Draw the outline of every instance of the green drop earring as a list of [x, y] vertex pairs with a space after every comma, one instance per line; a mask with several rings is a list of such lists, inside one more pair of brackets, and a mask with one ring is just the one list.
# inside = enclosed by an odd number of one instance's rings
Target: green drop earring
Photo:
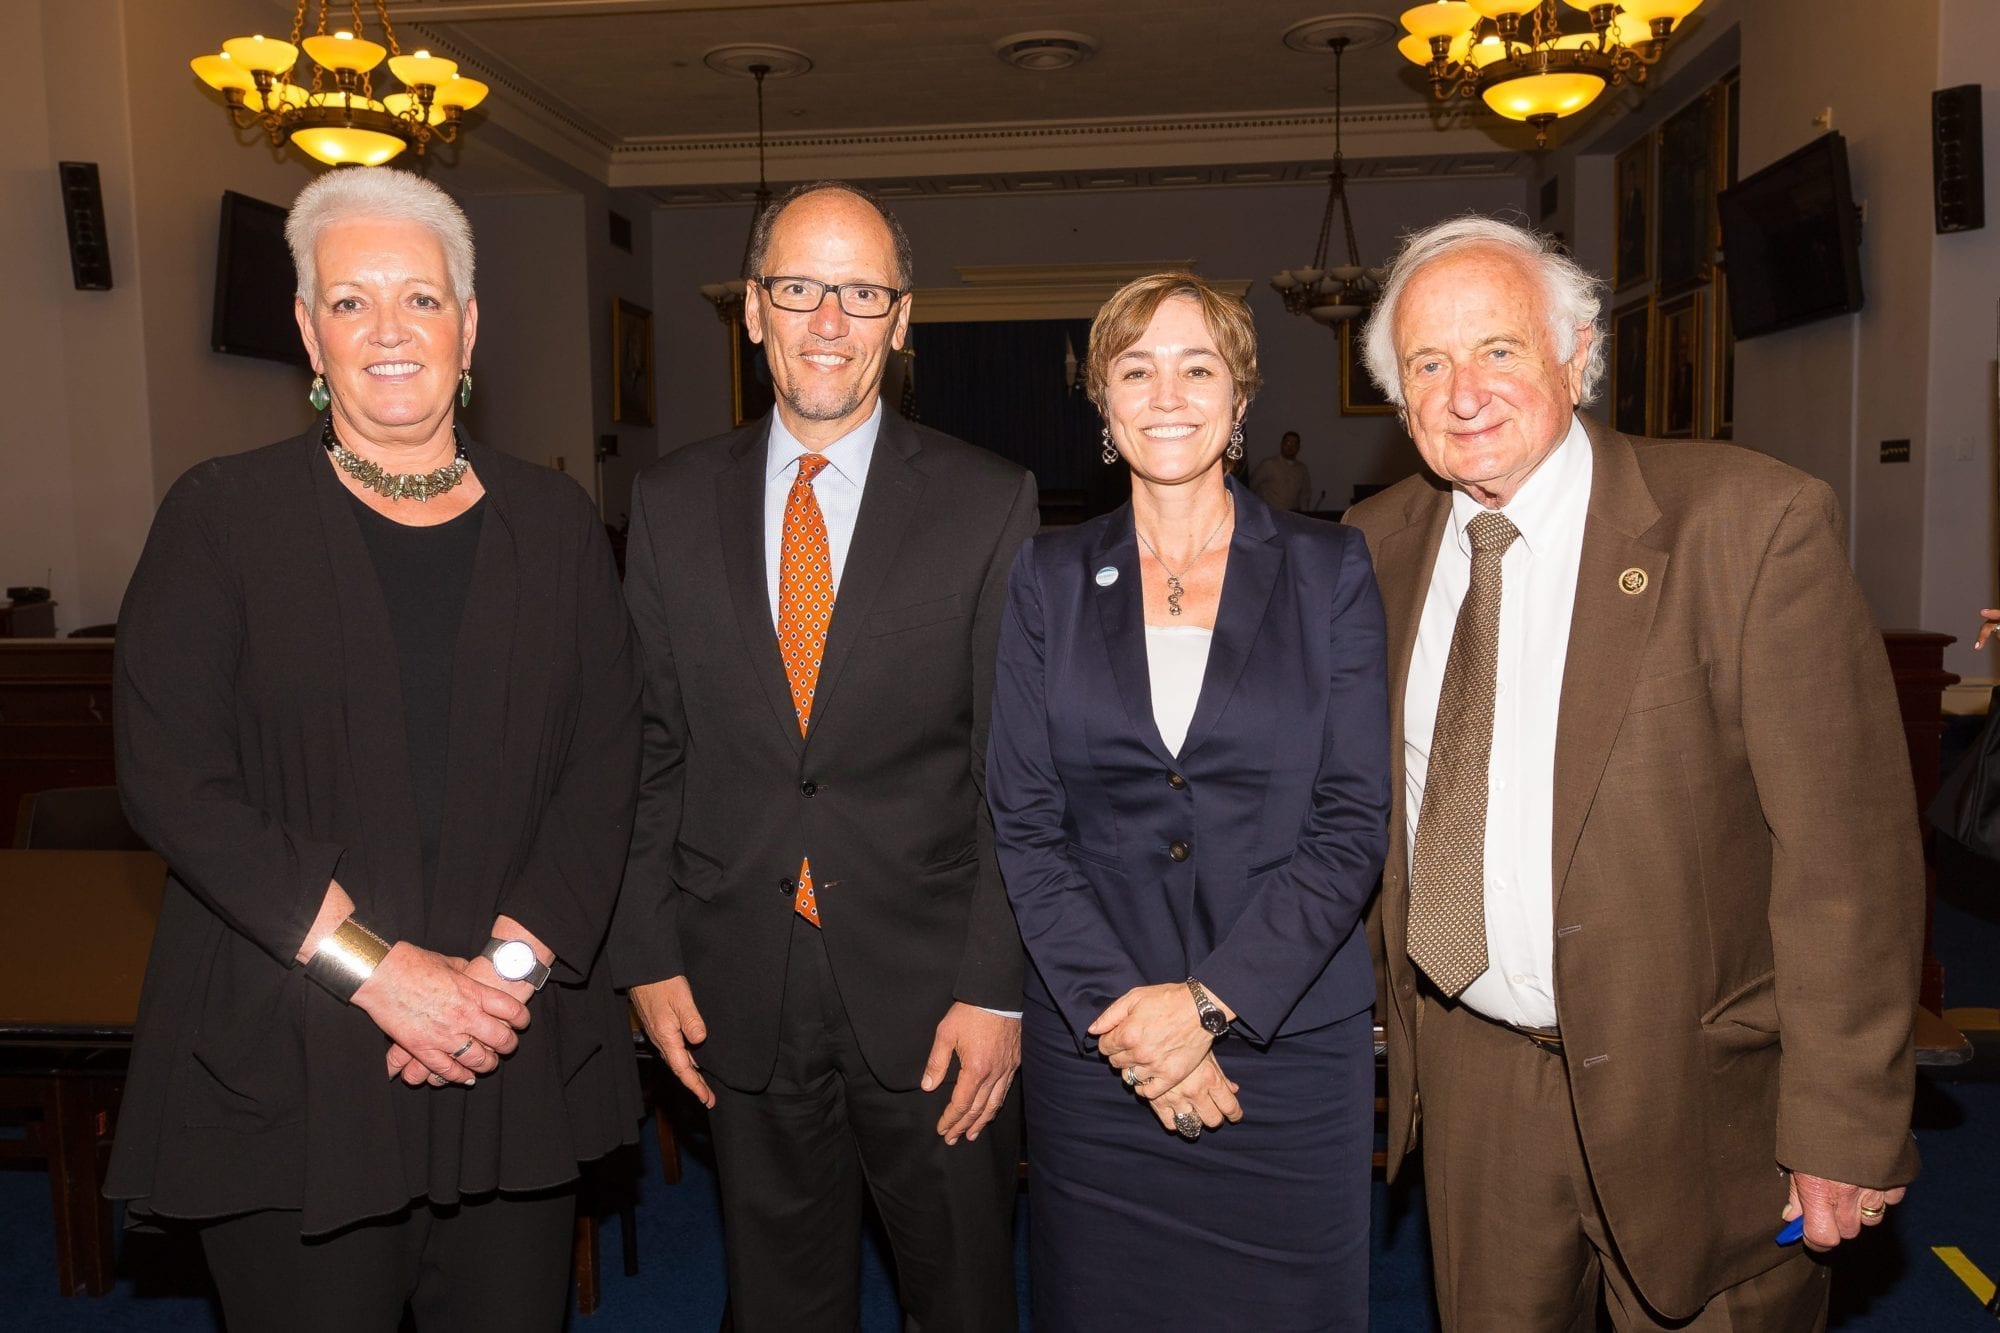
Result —
[[469, 408], [472, 397], [472, 376], [469, 368], [462, 371], [458, 393], [458, 403], [461, 408]]
[[315, 411], [325, 411], [330, 403], [330, 394], [323, 374], [316, 374], [309, 389], [308, 400]]

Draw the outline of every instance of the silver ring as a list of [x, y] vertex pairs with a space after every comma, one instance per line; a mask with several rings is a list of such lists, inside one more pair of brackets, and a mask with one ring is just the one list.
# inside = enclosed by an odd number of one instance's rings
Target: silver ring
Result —
[[1193, 1142], [1199, 1138], [1203, 1129], [1202, 1121], [1195, 1113], [1189, 1110], [1176, 1111], [1174, 1118], [1174, 1129], [1186, 1141]]
[[474, 1044], [474, 1039], [469, 1035], [463, 1044], [458, 1048], [449, 1054], [452, 1059], [457, 1059], [465, 1054]]
[[1140, 1081], [1136, 1076], [1136, 1069], [1128, 1066], [1121, 1074], [1121, 1078], [1125, 1086], [1129, 1089], [1136, 1089]]

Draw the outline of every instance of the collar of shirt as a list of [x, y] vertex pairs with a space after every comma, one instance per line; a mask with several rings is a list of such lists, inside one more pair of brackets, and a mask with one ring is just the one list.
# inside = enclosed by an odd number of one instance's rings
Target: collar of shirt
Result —
[[[821, 451], [829, 465], [815, 478], [813, 489], [827, 533], [829, 559], [836, 597], [858, 518], [864, 486], [880, 430], [883, 406], [879, 399], [866, 421]], [[764, 549], [766, 568], [766, 588], [774, 625], [777, 621], [784, 510], [797, 473], [798, 458], [808, 451], [785, 427], [775, 409], [771, 415], [767, 446], [764, 506]]]
[[[1579, 417], [1572, 415], [1569, 431], [1546, 460], [1523, 483], [1509, 503], [1500, 510], [1516, 527], [1522, 544], [1530, 554], [1542, 554], [1581, 526], [1587, 514], [1591, 473], [1590, 444]], [[1471, 549], [1465, 525], [1487, 509], [1462, 491], [1454, 488], [1450, 518], [1451, 539], [1469, 560]]]

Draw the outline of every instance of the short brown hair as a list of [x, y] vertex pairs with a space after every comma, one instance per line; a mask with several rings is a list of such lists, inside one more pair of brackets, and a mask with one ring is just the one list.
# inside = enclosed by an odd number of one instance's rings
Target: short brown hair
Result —
[[1196, 301], [1233, 383], [1238, 416], [1260, 388], [1254, 320], [1244, 299], [1224, 293], [1190, 271], [1167, 271], [1133, 279], [1111, 296], [1092, 320], [1086, 362], [1086, 390], [1102, 415], [1106, 410], [1106, 381], [1112, 361], [1143, 334], [1164, 301], [1178, 297]]

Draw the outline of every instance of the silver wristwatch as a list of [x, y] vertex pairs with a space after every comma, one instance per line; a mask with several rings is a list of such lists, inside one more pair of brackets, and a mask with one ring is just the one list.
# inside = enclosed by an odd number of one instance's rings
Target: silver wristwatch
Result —
[[491, 961], [497, 974], [504, 980], [511, 982], [525, 982], [538, 992], [551, 975], [551, 969], [538, 960], [531, 945], [524, 940], [496, 937], [491, 938], [480, 954]]
[[1227, 1035], [1231, 1031], [1229, 1021], [1199, 982], [1190, 976], [1185, 982], [1194, 999], [1201, 1025], [1211, 1036], [1218, 1039]]

